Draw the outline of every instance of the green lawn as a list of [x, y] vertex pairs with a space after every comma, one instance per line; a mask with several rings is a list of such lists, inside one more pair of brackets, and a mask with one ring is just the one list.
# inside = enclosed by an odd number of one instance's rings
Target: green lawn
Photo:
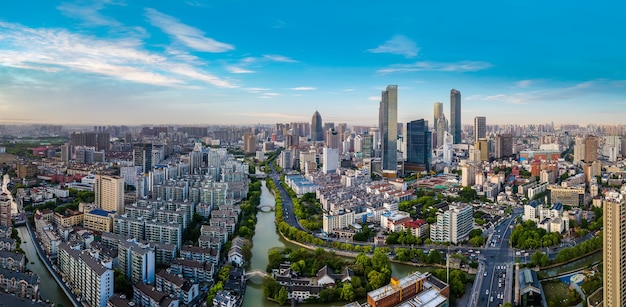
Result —
[[573, 306], [580, 302], [581, 300], [578, 294], [574, 295], [573, 296], [572, 292], [565, 283], [558, 281], [559, 282], [552, 281], [548, 282], [542, 283], [543, 290], [549, 307]]

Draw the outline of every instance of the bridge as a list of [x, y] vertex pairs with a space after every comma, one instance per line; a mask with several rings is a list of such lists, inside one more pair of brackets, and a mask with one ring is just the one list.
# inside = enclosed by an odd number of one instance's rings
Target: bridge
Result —
[[257, 270], [254, 270], [246, 272], [244, 276], [246, 280], [250, 279], [253, 276], [267, 277], [271, 277], [269, 274], [263, 271]]
[[275, 205], [263, 204], [260, 205], [256, 207], [264, 211], [271, 211], [275, 209]]

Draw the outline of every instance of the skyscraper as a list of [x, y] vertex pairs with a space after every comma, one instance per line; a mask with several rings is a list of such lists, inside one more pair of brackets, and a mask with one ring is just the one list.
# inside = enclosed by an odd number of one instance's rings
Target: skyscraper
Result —
[[134, 144], [133, 149], [133, 157], [135, 166], [142, 166], [142, 173], [147, 173], [151, 170], [153, 165], [152, 158], [152, 143], [137, 143], [139, 144]]
[[453, 140], [454, 144], [458, 144], [462, 143], [461, 134], [462, 130], [461, 121], [461, 92], [455, 89], [452, 89], [450, 93], [450, 131], [453, 136]]
[[382, 141], [381, 166], [384, 176], [391, 177], [396, 177], [397, 167], [397, 139], [398, 135], [397, 126], [397, 85], [388, 85], [385, 91], [382, 91], [379, 112], [379, 127]]
[[321, 116], [317, 110], [316, 110], [312, 117], [311, 130], [311, 141], [315, 142], [322, 141], [323, 141], [324, 137], [324, 133], [322, 125], [322, 120]]
[[447, 131], [448, 133], [448, 120], [446, 119], [444, 114], [442, 113], [440, 117], [438, 118], [436, 128], [435, 126], [437, 138], [436, 139], [435, 146], [438, 147], [442, 146], [444, 143], [444, 138]]
[[623, 306], [626, 302], [626, 286], [623, 284], [626, 279], [626, 266], [622, 264], [626, 263], [626, 240], [621, 239], [626, 231], [626, 206], [624, 203], [624, 195], [616, 192], [611, 192], [609, 196], [604, 201], [603, 232], [603, 251], [604, 271], [603, 282], [604, 286], [603, 290], [604, 306]]
[[443, 114], [443, 103], [439, 102], [435, 102], [434, 105], [434, 114], [433, 127], [436, 132], [438, 125], [438, 123], [437, 125], [439, 119]]
[[124, 214], [124, 178], [117, 176], [96, 175], [95, 184], [94, 183], [95, 201], [96, 207], [100, 208], [106, 211], [115, 211], [119, 214]]
[[474, 118], [474, 140], [477, 141], [481, 139], [485, 139], [486, 137], [486, 117], [478, 116]]
[[426, 172], [430, 172], [432, 135], [425, 123], [424, 119], [416, 120], [407, 123], [406, 145], [407, 151], [407, 163], [405, 166], [408, 170], [410, 166], [416, 165], [423, 166]]

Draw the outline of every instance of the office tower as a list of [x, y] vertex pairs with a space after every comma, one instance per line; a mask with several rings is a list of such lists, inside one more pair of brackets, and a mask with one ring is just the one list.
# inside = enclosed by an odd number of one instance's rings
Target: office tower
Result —
[[311, 141], [315, 142], [322, 141], [324, 136], [321, 116], [317, 110], [316, 110], [312, 117], [311, 130]]
[[436, 131], [437, 138], [435, 144], [436, 147], [441, 147], [444, 143], [444, 138], [446, 134], [449, 130], [448, 129], [448, 122], [443, 112], [437, 120], [437, 126], [435, 127]]
[[477, 141], [481, 139], [485, 139], [486, 137], [486, 118], [481, 116], [478, 116], [474, 118], [474, 140]]
[[124, 210], [124, 179], [118, 176], [114, 176], [96, 175], [94, 187], [95, 195], [95, 201], [96, 207], [100, 208], [106, 211], [115, 211], [119, 214], [123, 214]]
[[437, 130], [439, 117], [443, 116], [443, 103], [439, 102], [435, 102], [434, 105], [434, 113], [433, 128], [436, 132]]
[[139, 144], [134, 144], [133, 149], [133, 158], [135, 166], [142, 166], [142, 173], [147, 173], [151, 170], [153, 165], [152, 156], [152, 143], [137, 143]]
[[398, 135], [397, 128], [397, 85], [390, 85], [382, 92], [379, 110], [379, 127], [381, 135], [381, 144], [382, 150], [381, 155], [383, 176], [388, 177], [396, 177], [397, 167], [397, 139]]
[[339, 153], [338, 149], [329, 148], [324, 146], [323, 151], [323, 158], [322, 170], [324, 174], [327, 174], [333, 172], [338, 168], [339, 164]]
[[461, 92], [455, 89], [452, 89], [450, 93], [450, 131], [453, 136], [453, 140], [454, 144], [458, 144], [462, 143], [461, 135], [462, 131], [461, 118]]
[[8, 194], [4, 193], [0, 194], [0, 226], [9, 227], [11, 227], [12, 223], [11, 199], [10, 199]]
[[407, 158], [405, 168], [409, 168], [416, 165], [422, 166], [426, 172], [430, 172], [431, 156], [432, 135], [423, 119], [408, 122], [406, 130], [407, 131], [406, 138]]
[[495, 151], [494, 156], [496, 159], [500, 159], [504, 157], [512, 156], [512, 149], [513, 145], [512, 136], [511, 134], [498, 134], [495, 139]]
[[362, 147], [363, 159], [370, 159], [373, 155], [373, 143], [374, 143], [372, 135], [366, 132], [363, 136], [362, 141]]
[[340, 136], [338, 132], [334, 129], [328, 129], [326, 132], [326, 146], [334, 149], [338, 149], [340, 144]]
[[603, 251], [604, 271], [603, 282], [604, 286], [603, 290], [604, 306], [623, 306], [626, 302], [626, 286], [623, 281], [626, 281], [626, 250], [626, 242], [623, 238], [626, 228], [626, 206], [624, 203], [624, 195], [616, 192], [611, 192], [609, 196], [604, 201], [603, 232]]
[[478, 160], [483, 161], [489, 161], [490, 150], [489, 141], [483, 138], [478, 140], [474, 143], [474, 150], [479, 152], [478, 153]]
[[598, 160], [598, 139], [597, 137], [592, 135], [588, 135], [585, 139], [585, 161], [586, 163], [590, 163]]

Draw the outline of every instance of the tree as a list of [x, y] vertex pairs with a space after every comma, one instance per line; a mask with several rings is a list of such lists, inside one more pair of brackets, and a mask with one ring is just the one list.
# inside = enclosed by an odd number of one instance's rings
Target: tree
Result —
[[544, 253], [540, 251], [537, 251], [531, 255], [531, 261], [536, 265], [542, 266], [546, 266], [548, 264], [549, 260], [548, 256]]
[[375, 270], [373, 270], [368, 273], [367, 277], [369, 282], [372, 289], [376, 289], [381, 287], [385, 285], [386, 283], [385, 276], [381, 273]]
[[279, 305], [281, 305], [285, 304], [288, 298], [288, 292], [284, 286], [282, 286], [279, 291], [277, 295], [274, 298]]
[[346, 283], [347, 284], [344, 284], [342, 289], [341, 291], [340, 298], [341, 300], [350, 301], [348, 302], [354, 301], [355, 297], [355, 294], [352, 286], [350, 283]]

